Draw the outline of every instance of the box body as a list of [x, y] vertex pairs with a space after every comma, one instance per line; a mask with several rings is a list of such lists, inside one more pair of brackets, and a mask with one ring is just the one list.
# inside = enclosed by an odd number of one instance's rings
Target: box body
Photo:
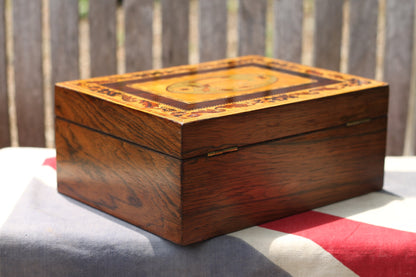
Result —
[[56, 135], [58, 188], [60, 192], [174, 242], [185, 245], [355, 196], [382, 188], [383, 179], [388, 95], [387, 84], [357, 77], [256, 56], [249, 56], [192, 66], [181, 66], [158, 71], [151, 71], [61, 83], [56, 85]]

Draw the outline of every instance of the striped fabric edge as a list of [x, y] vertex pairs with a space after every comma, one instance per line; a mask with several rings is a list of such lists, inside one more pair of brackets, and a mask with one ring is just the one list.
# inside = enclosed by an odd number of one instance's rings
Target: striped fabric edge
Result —
[[[246, 242], [278, 266], [294, 276], [334, 276], [334, 272], [338, 276], [385, 276], [410, 275], [416, 273], [416, 212], [416, 198], [403, 198], [384, 192], [374, 192], [310, 211], [241, 230], [227, 235]], [[53, 185], [57, 174], [49, 174], [57, 169], [55, 156], [45, 160], [43, 164], [47, 169], [40, 175], [44, 183]]]

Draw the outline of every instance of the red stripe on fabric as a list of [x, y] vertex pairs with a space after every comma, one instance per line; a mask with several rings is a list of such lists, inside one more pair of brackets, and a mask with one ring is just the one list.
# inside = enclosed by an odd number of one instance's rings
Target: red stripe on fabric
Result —
[[45, 166], [49, 166], [55, 170], [56, 170], [56, 157], [53, 157], [45, 159], [42, 165]]
[[416, 233], [407, 232], [363, 223], [314, 211], [310, 211], [304, 213], [274, 221], [261, 225], [261, 227], [305, 237], [315, 242], [354, 272], [361, 276], [416, 276]]

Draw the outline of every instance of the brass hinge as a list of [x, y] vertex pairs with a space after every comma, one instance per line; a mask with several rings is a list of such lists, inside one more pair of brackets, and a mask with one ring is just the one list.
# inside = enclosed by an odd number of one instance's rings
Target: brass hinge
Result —
[[366, 118], [364, 119], [353, 121], [346, 123], [347, 128], [348, 127], [357, 125], [369, 122], [371, 121], [371, 118]]
[[206, 155], [209, 157], [215, 156], [231, 152], [237, 151], [238, 149], [238, 147], [230, 147], [232, 148], [228, 148], [216, 151], [210, 152]]

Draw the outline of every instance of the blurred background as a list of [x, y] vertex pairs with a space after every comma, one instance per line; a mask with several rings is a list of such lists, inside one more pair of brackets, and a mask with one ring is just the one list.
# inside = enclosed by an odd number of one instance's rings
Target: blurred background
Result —
[[258, 0], [29, 0], [0, 0], [0, 147], [15, 146], [29, 146], [54, 147], [53, 112], [53, 86], [54, 82], [158, 68], [250, 54], [258, 54], [386, 81], [391, 84], [387, 155], [414, 155], [416, 147], [415, 76], [415, 0]]

